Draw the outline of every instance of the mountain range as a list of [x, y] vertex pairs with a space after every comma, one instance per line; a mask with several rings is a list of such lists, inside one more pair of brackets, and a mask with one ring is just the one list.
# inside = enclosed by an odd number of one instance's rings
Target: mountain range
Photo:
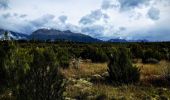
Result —
[[5, 29], [0, 29], [0, 40], [3, 40], [4, 38], [4, 32], [7, 31], [8, 32], [8, 36], [10, 40], [22, 40], [20, 39], [24, 40], [28, 39], [28, 35], [25, 34], [12, 31], [4, 30]]
[[47, 41], [47, 40], [50, 41], [65, 41], [82, 42], [150, 42], [147, 40], [130, 40], [115, 38], [116, 39], [111, 39], [107, 41], [103, 41], [92, 37], [84, 34], [79, 33], [75, 33], [68, 30], [67, 31], [63, 31], [52, 29], [39, 29], [33, 32], [32, 34], [28, 35], [21, 33], [16, 32], [2, 29], [0, 29], [0, 40], [3, 40], [4, 38], [4, 32], [6, 31], [8, 32], [8, 36], [10, 40], [32, 40]]
[[120, 43], [127, 42], [149, 42], [149, 41], [145, 39], [141, 40], [129, 40], [116, 38], [115, 39], [111, 39], [107, 41], [110, 42], [122, 42]]

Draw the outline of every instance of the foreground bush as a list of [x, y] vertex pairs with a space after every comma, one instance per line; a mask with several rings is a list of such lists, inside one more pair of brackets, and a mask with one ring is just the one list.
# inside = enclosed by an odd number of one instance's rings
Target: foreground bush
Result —
[[10, 55], [12, 55], [12, 53], [15, 47], [11, 44], [13, 43], [5, 42], [3, 43], [5, 44], [1, 44], [0, 47], [0, 92], [2, 92], [3, 88], [7, 87], [8, 83], [8, 77], [9, 79], [8, 72], [8, 71], [6, 67], [6, 62], [10, 60], [9, 59]]
[[20, 100], [59, 100], [63, 99], [64, 84], [63, 77], [60, 73], [58, 69], [58, 63], [55, 56], [54, 57], [54, 52], [48, 49], [44, 51], [42, 50], [36, 49], [35, 51], [35, 49], [31, 51], [33, 57], [33, 61], [31, 62], [30, 67], [25, 77], [22, 81], [22, 83], [19, 83], [19, 91], [17, 95], [17, 99]]
[[133, 83], [139, 81], [140, 76], [139, 69], [135, 67], [133, 67], [133, 66], [130, 59], [129, 55], [129, 51], [127, 49], [123, 48], [119, 48], [118, 50], [115, 50], [115, 52], [111, 54], [110, 59], [110, 61], [108, 65], [108, 70], [110, 78], [111, 81], [118, 84], [125, 83], [125, 84], [129, 83]]

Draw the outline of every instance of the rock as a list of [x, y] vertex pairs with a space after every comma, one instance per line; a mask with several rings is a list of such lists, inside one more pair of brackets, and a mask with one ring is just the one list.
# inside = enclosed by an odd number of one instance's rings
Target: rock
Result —
[[105, 79], [101, 76], [102, 75], [97, 74], [92, 76], [91, 77], [91, 81], [100, 81]]
[[92, 83], [88, 81], [83, 79], [80, 79], [75, 82], [77, 83], [73, 85], [80, 88], [92, 87], [90, 86], [94, 85]]
[[107, 78], [105, 77], [109, 77], [109, 73], [108, 72], [104, 72], [102, 75], [102, 77]]
[[75, 100], [77, 99], [68, 98], [70, 97], [65, 97], [65, 99], [63, 100]]
[[84, 84], [90, 85], [91, 87], [92, 83], [88, 81], [83, 79], [79, 79], [78, 82]]

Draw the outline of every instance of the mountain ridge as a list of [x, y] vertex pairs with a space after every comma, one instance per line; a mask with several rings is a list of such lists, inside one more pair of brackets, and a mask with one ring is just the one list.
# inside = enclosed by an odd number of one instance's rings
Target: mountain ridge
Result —
[[39, 29], [33, 32], [29, 35], [28, 35], [21, 33], [8, 30], [2, 29], [0, 29], [0, 40], [3, 40], [4, 37], [3, 34], [6, 30], [9, 34], [10, 40], [31, 40], [48, 41], [64, 41], [81, 42], [114, 42], [112, 43], [117, 42], [152, 42], [145, 39], [137, 40], [129, 40], [117, 38], [115, 38], [105, 41], [92, 37], [91, 36], [80, 33], [71, 32], [70, 30], [61, 31], [61, 30], [52, 29], [48, 29], [42, 28], [43, 29]]
[[81, 34], [83, 33], [76, 33], [72, 32], [69, 30], [63, 31], [52, 29], [39, 29], [35, 31], [29, 36], [29, 39], [40, 40], [53, 40], [51, 41], [60, 40], [64, 40], [78, 42], [102, 42], [102, 40], [97, 39], [87, 35]]
[[4, 38], [4, 33], [7, 32], [8, 32], [9, 39], [12, 40], [26, 40], [28, 36], [28, 35], [21, 33], [8, 30], [2, 29], [0, 29], [0, 40], [3, 40]]
[[150, 41], [145, 39], [133, 40], [129, 40], [116, 38], [115, 39], [111, 39], [106, 42], [123, 42], [121, 43], [128, 42], [150, 42]]

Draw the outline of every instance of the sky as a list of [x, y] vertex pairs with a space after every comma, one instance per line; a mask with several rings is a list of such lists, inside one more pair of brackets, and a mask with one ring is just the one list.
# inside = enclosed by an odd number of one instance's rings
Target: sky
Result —
[[82, 33], [100, 39], [105, 40], [117, 38], [121, 39], [134, 40], [145, 39], [153, 41], [170, 41], [170, 0], [0, 0], [0, 28], [14, 31], [19, 32], [26, 34], [30, 34], [34, 31], [38, 29], [44, 28], [62, 30], [69, 30], [73, 32]]

